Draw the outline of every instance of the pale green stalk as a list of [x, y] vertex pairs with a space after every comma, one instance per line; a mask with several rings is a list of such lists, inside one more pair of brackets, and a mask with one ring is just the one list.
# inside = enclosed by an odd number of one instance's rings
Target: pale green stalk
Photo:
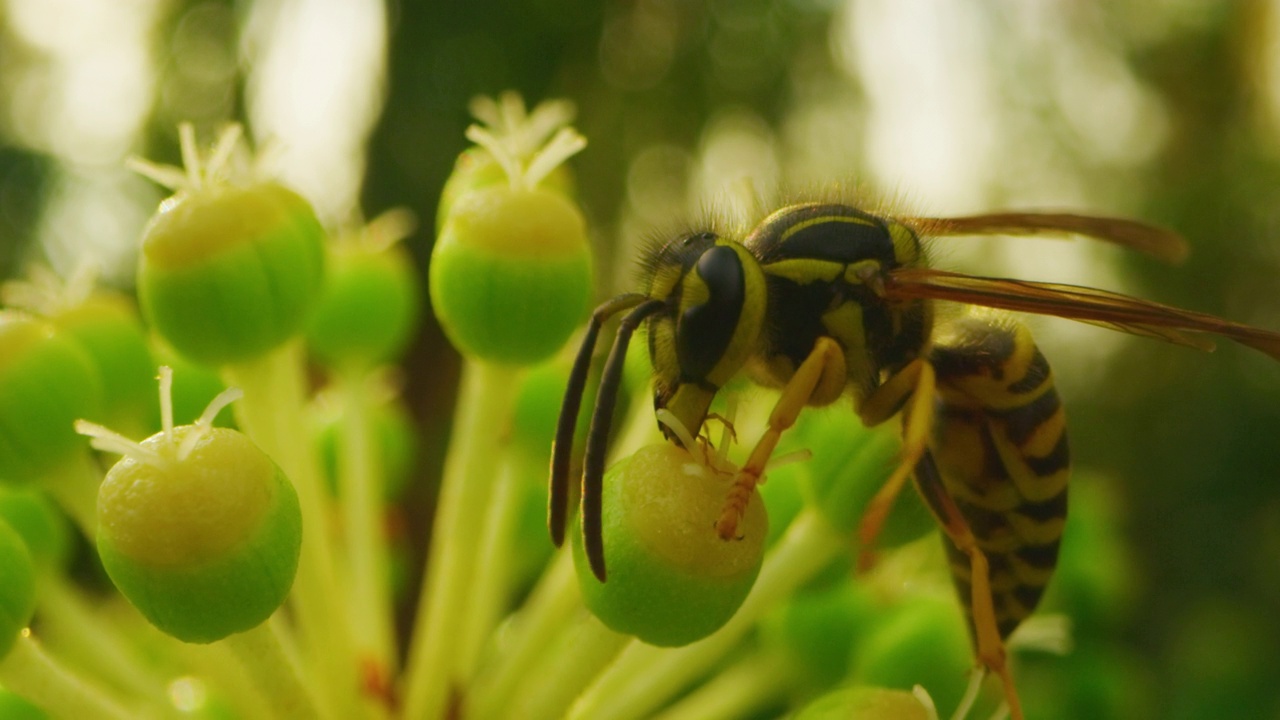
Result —
[[785, 660], [777, 655], [753, 653], [745, 656], [727, 670], [719, 673], [657, 716], [652, 720], [734, 720], [745, 717], [759, 716], [763, 711], [785, 699], [788, 685], [794, 679]]
[[51, 657], [29, 633], [24, 629], [11, 650], [0, 662], [0, 685], [39, 706], [54, 720], [131, 720], [136, 717], [102, 689], [85, 680]]
[[303, 538], [296, 580], [290, 597], [305, 650], [305, 657], [317, 664], [328, 705], [353, 712], [357, 701], [359, 674], [347, 616], [341, 606], [329, 516], [318, 460], [303, 417], [308, 413], [302, 347], [295, 341], [258, 359], [224, 368], [224, 380], [244, 391], [244, 398], [233, 405], [239, 425], [282, 469], [297, 491], [303, 524]]
[[463, 620], [461, 652], [467, 653], [459, 657], [459, 670], [465, 678], [473, 676], [487, 641], [503, 614], [510, 587], [512, 545], [522, 493], [519, 463], [508, 454], [502, 463], [480, 531], [479, 542], [468, 603], [469, 609]]
[[262, 694], [271, 704], [275, 717], [302, 720], [336, 719], [340, 716], [334, 713], [334, 709], [320, 701], [314, 689], [305, 682], [296, 660], [285, 648], [281, 638], [280, 621], [274, 616], [253, 629], [228, 636], [223, 640], [244, 666]]
[[468, 679], [458, 661], [464, 657], [473, 657], [476, 651], [463, 646], [463, 619], [470, 610], [468, 597], [477, 553], [476, 529], [482, 525], [496, 477], [520, 376], [519, 369], [465, 359], [459, 398], [443, 475], [427, 564], [405, 676], [405, 717], [417, 720], [433, 720], [445, 716], [450, 697], [465, 696]]
[[386, 534], [383, 522], [385, 476], [380, 457], [375, 448], [376, 441], [371, 412], [368, 402], [370, 379], [367, 373], [345, 373], [338, 378], [342, 400], [342, 417], [339, 449], [338, 484], [346, 547], [351, 577], [350, 606], [354, 638], [360, 652], [369, 656], [388, 683], [395, 674], [397, 667], [392, 600], [390, 594]]
[[506, 717], [512, 720], [556, 720], [564, 717], [566, 711], [577, 695], [621, 650], [631, 638], [611, 630], [583, 608], [577, 616], [578, 621], [567, 626], [556, 641], [542, 654], [541, 660], [524, 679], [514, 701], [507, 706]]
[[570, 550], [567, 546], [557, 552], [528, 599], [503, 631], [502, 648], [491, 661], [482, 666], [468, 710], [478, 720], [488, 720], [498, 717], [507, 708], [518, 705], [515, 693], [521, 681], [545, 660], [546, 649], [576, 611], [583, 607]]
[[46, 643], [63, 657], [90, 671], [117, 689], [139, 697], [154, 698], [163, 695], [167, 682], [156, 670], [142, 661], [135, 643], [104, 615], [96, 610], [75, 586], [69, 583], [61, 572], [48, 572], [39, 578], [37, 604], [42, 635]]
[[762, 615], [818, 572], [842, 550], [847, 540], [829, 526], [816, 509], [808, 508], [797, 516], [782, 539], [767, 555], [757, 582], [739, 610], [722, 629], [700, 641], [677, 649], [662, 649], [633, 640], [618, 657], [575, 702], [568, 715], [575, 720], [629, 720], [647, 716], [691, 683], [704, 675], [722, 658], [735, 648]]

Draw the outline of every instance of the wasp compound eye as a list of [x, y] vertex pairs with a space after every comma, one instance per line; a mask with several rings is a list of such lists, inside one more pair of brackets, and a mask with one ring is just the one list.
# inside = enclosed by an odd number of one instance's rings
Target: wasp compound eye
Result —
[[695, 266], [693, 273], [686, 277], [686, 297], [706, 297], [703, 301], [689, 307], [682, 312], [677, 325], [677, 355], [684, 381], [702, 381], [709, 375], [726, 352], [735, 332], [745, 299], [745, 276], [740, 257], [731, 247], [721, 245], [713, 247], [702, 254]]

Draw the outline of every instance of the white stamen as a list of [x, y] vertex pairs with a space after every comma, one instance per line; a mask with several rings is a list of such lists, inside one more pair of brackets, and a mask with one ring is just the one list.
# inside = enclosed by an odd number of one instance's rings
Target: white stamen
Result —
[[1043, 615], [1034, 615], [1021, 624], [1010, 637], [1008, 644], [1010, 650], [1029, 650], [1046, 652], [1058, 655], [1067, 655], [1073, 649], [1072, 626], [1070, 618], [1061, 614], [1047, 614]]
[[193, 125], [187, 122], [179, 124], [179, 131], [180, 149], [185, 169], [188, 187], [193, 190], [201, 189], [203, 176], [199, 152]]
[[222, 179], [228, 163], [242, 134], [243, 127], [238, 123], [233, 123], [224, 128], [220, 134], [216, 144], [207, 161], [205, 172], [206, 176], [212, 179]]
[[986, 668], [979, 666], [971, 671], [969, 675], [969, 681], [966, 691], [952, 716], [950, 720], [965, 720], [977, 699], [982, 683], [986, 676]]
[[922, 706], [924, 706], [930, 720], [940, 720], [936, 706], [927, 690], [921, 685], [917, 684], [911, 690], [912, 694]]
[[467, 128], [465, 134], [468, 139], [486, 150], [503, 169], [508, 178], [511, 188], [516, 189], [521, 188], [522, 175], [518, 160], [511, 155], [503, 144], [491, 133], [486, 129], [478, 125], [472, 125]]
[[169, 366], [160, 366], [158, 375], [159, 383], [159, 396], [161, 412], [162, 432], [168, 442], [172, 442], [174, 425], [172, 395], [173, 373]]
[[576, 112], [573, 103], [565, 100], [553, 100], [540, 103], [527, 118], [516, 141], [519, 154], [526, 155], [534, 151], [546, 141], [556, 130], [570, 124]]
[[361, 240], [369, 250], [379, 251], [384, 250], [410, 236], [417, 228], [418, 224], [417, 215], [407, 208], [400, 207], [387, 210], [367, 223], [361, 236]]
[[136, 442], [127, 438], [122, 435], [103, 426], [84, 420], [77, 420], [73, 426], [77, 433], [91, 438], [90, 444], [94, 449], [127, 457], [143, 463], [161, 466], [167, 464], [167, 460]]
[[501, 122], [501, 118], [497, 104], [494, 99], [483, 95], [479, 95], [474, 97], [470, 100], [468, 108], [471, 115], [481, 123], [489, 127], [496, 128]]
[[566, 161], [570, 157], [585, 148], [587, 143], [585, 137], [570, 128], [561, 128], [552, 139], [531, 160], [526, 170], [522, 181], [525, 188], [534, 188], [551, 172]]
[[224, 390], [213, 398], [200, 417], [195, 423], [202, 426], [211, 427], [217, 415], [227, 406], [243, 397], [243, 391], [237, 387], [233, 387]]
[[156, 163], [137, 156], [128, 156], [124, 162], [126, 168], [170, 190], [176, 190], [186, 187], [188, 182], [188, 176], [182, 169], [168, 165]]

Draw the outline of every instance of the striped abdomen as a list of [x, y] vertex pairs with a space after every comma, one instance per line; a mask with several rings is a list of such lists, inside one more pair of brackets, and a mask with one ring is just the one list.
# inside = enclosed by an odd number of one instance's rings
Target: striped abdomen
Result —
[[[990, 565], [991, 587], [1000, 635], [1006, 638], [1036, 607], [1055, 568], [1066, 515], [1069, 456], [1065, 417], [1049, 366], [1024, 326], [1004, 317], [970, 316], [939, 328], [929, 357], [937, 372], [939, 403], [931, 449], [944, 485], [968, 523]], [[970, 603], [969, 559], [945, 539], [952, 573], [964, 603]]]

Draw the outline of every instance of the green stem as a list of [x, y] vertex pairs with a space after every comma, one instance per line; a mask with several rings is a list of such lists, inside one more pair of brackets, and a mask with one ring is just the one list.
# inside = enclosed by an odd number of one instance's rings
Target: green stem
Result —
[[442, 717], [451, 698], [464, 691], [467, 680], [458, 662], [462, 657], [474, 657], [476, 651], [462, 646], [463, 619], [469, 609], [468, 592], [476, 556], [475, 530], [482, 524], [499, 465], [502, 439], [507, 431], [520, 372], [514, 368], [468, 360], [464, 363], [460, 393], [443, 475], [422, 592], [419, 602], [405, 678], [405, 717], [426, 720]]
[[101, 720], [128, 720], [134, 716], [104, 692], [75, 674], [46, 653], [28, 631], [24, 630], [8, 654], [0, 662], [0, 681], [4, 687], [34, 703], [55, 720], [83, 720], [90, 718]]
[[524, 720], [554, 720], [562, 718], [579, 691], [584, 687], [615, 657], [631, 638], [609, 629], [593, 616], [584, 612], [579, 616], [580, 622], [570, 625], [543, 656], [535, 671], [525, 678], [518, 695], [520, 700], [516, 707], [508, 707], [508, 717]]
[[237, 713], [236, 717], [246, 720], [274, 720], [274, 712], [245, 667], [226, 642], [198, 645], [184, 643], [180, 645], [181, 660], [192, 668], [198, 676], [206, 677], [234, 707]]
[[502, 711], [515, 705], [514, 695], [523, 678], [527, 677], [543, 662], [546, 649], [572, 616], [582, 605], [570, 549], [566, 547], [558, 551], [509, 629], [504, 644], [505, 651], [480, 673], [472, 698], [475, 703], [469, 708], [477, 719], [497, 718]]
[[519, 463], [508, 456], [501, 466], [481, 528], [469, 598], [469, 609], [464, 618], [462, 649], [468, 653], [459, 658], [459, 668], [464, 676], [473, 676], [485, 642], [499, 622], [509, 590], [511, 566], [511, 547], [520, 506], [521, 490]]
[[41, 631], [46, 643], [57, 652], [61, 648], [63, 658], [72, 652], [85, 668], [89, 669], [116, 689], [140, 697], [163, 697], [167, 681], [141, 660], [137, 645], [106, 617], [96, 611], [74, 586], [59, 572], [51, 572], [41, 576], [38, 588], [38, 609]]
[[325, 707], [325, 718], [333, 717], [331, 708], [320, 703], [305, 684], [295, 659], [287, 652], [281, 639], [278, 621], [275, 616], [249, 631], [230, 635], [224, 641], [245, 667], [263, 695], [271, 703], [276, 717], [303, 720], [315, 720], [322, 717], [319, 708]]
[[354, 638], [361, 653], [365, 655], [388, 685], [396, 670], [396, 653], [393, 622], [393, 610], [389, 584], [388, 553], [383, 517], [384, 476], [379, 455], [374, 447], [375, 437], [371, 410], [367, 402], [370, 376], [362, 373], [342, 375], [339, 379], [343, 412], [339, 450], [339, 488], [346, 547], [351, 573], [351, 609]]
[[328, 698], [327, 706], [353, 711], [357, 700], [359, 674], [348, 618], [339, 605], [340, 594], [327, 503], [315, 447], [304, 421], [308, 413], [302, 348], [296, 341], [259, 359], [224, 368], [224, 381], [243, 390], [244, 398], [233, 405], [240, 427], [278, 464], [297, 490], [304, 530], [296, 582], [290, 597], [305, 649], [305, 657], [319, 665], [316, 669], [325, 680], [321, 685]]
[[773, 704], [786, 697], [788, 682], [792, 679], [789, 666], [779, 656], [754, 654], [745, 657], [726, 670], [717, 674], [706, 683], [654, 718], [654, 720], [734, 720], [738, 718], [759, 716]]
[[625, 720], [647, 716], [681, 690], [707, 672], [736, 646], [765, 612], [818, 572], [841, 551], [847, 540], [831, 528], [815, 509], [809, 508], [796, 517], [786, 533], [766, 558], [758, 580], [742, 606], [726, 625], [708, 638], [681, 648], [666, 650], [634, 641], [627, 646], [615, 661], [578, 699], [568, 715], [575, 720], [594, 718]]

